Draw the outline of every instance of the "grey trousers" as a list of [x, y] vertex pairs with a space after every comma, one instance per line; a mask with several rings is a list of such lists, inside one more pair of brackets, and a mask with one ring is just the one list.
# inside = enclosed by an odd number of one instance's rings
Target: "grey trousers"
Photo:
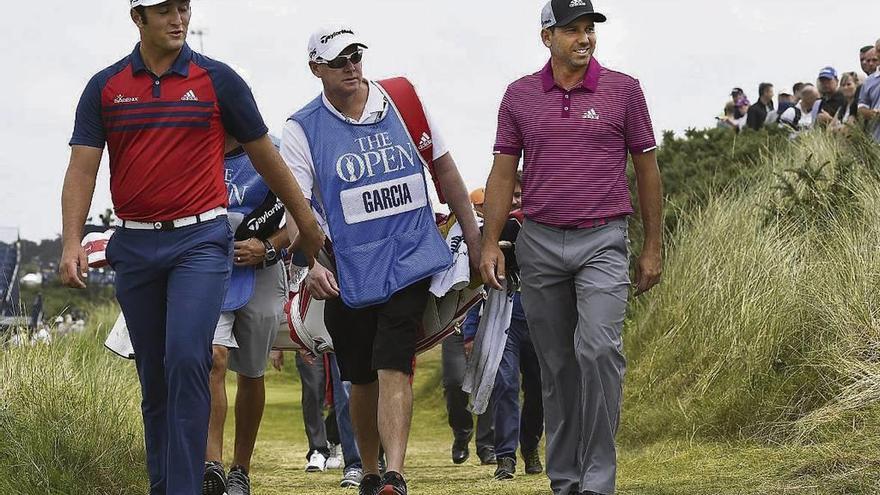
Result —
[[307, 364], [298, 353], [294, 353], [297, 368], [300, 376], [302, 387], [302, 398], [301, 398], [303, 417], [306, 435], [309, 443], [309, 450], [306, 456], [307, 460], [314, 451], [319, 451], [326, 456], [329, 452], [326, 429], [323, 415], [326, 380], [324, 366], [324, 360], [320, 358], [315, 359], [315, 363], [311, 365]]
[[616, 466], [615, 436], [619, 422], [625, 361], [622, 351], [621, 332], [625, 316], [630, 281], [628, 273], [629, 247], [626, 219], [619, 219], [595, 228], [568, 230], [555, 228], [526, 220], [516, 243], [516, 252], [521, 271], [523, 304], [541, 368], [546, 429], [546, 469], [553, 493], [557, 495], [576, 494], [587, 490], [611, 495], [615, 488]]
[[[465, 440], [469, 443], [474, 434], [474, 426], [473, 415], [467, 409], [469, 396], [461, 388], [467, 365], [462, 336], [458, 332], [445, 339], [442, 343], [442, 380], [448, 416], [448, 422], [456, 440]], [[490, 450], [494, 450], [494, 434], [492, 408], [490, 407], [487, 412], [477, 417], [476, 434], [476, 444], [478, 455]]]

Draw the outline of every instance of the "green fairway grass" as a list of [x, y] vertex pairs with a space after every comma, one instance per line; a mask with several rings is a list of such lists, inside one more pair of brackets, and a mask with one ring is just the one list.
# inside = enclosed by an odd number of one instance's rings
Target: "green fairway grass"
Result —
[[[747, 442], [729, 443], [677, 440], [666, 440], [643, 446], [623, 444], [620, 449], [619, 493], [637, 495], [695, 495], [728, 494], [733, 495], [794, 494], [814, 495], [878, 493], [869, 489], [877, 472], [877, 454], [832, 465], [813, 464], [810, 460], [824, 457], [828, 449], [840, 449], [841, 445], [831, 444], [797, 448], [764, 446]], [[451, 432], [448, 426], [440, 381], [440, 354], [438, 348], [420, 357], [416, 374], [414, 424], [407, 457], [407, 477], [411, 493], [428, 495], [477, 494], [537, 495], [551, 493], [547, 476], [518, 474], [514, 480], [502, 482], [492, 480], [494, 466], [481, 466], [475, 454], [463, 465], [454, 465], [450, 458]], [[308, 446], [304, 431], [300, 403], [300, 384], [288, 353], [284, 372], [269, 371], [267, 375], [267, 403], [253, 461], [251, 476], [255, 495], [319, 495], [357, 493], [338, 487], [342, 474], [341, 469], [310, 474], [304, 471]], [[230, 408], [226, 429], [225, 462], [231, 462], [234, 427]], [[235, 380], [228, 376], [228, 391], [231, 403], [235, 390]]]

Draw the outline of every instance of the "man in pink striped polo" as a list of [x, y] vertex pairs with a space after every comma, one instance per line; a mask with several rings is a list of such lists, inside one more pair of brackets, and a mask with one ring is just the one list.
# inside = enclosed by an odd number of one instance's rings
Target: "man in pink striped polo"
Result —
[[625, 367], [621, 334], [630, 287], [627, 218], [632, 212], [626, 172], [627, 153], [633, 158], [645, 238], [636, 268], [635, 296], [650, 289], [660, 281], [662, 237], [661, 218], [661, 181], [655, 153], [656, 144], [646, 102], [637, 79], [603, 67], [593, 56], [596, 48], [595, 24], [607, 20], [586, 0], [550, 0], [543, 9], [541, 38], [550, 51], [550, 61], [538, 72], [515, 81], [507, 89], [500, 106], [493, 167], [488, 183], [481, 269], [484, 280], [497, 289], [506, 284], [504, 258], [496, 245], [510, 205], [519, 159], [523, 157], [522, 206], [526, 219], [516, 244], [522, 283], [522, 301], [541, 368], [547, 439], [546, 469], [554, 495], [614, 493], [616, 473], [615, 435], [618, 427]]

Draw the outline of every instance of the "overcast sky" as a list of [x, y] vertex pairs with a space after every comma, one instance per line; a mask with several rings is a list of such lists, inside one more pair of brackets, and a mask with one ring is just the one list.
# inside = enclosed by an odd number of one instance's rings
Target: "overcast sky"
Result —
[[[371, 79], [404, 74], [413, 80], [449, 144], [469, 189], [483, 184], [490, 167], [498, 104], [507, 84], [521, 76], [539, 70], [549, 55], [539, 40], [540, 0], [331, 0], [193, 0], [192, 29], [204, 29], [204, 53], [245, 71], [268, 127], [278, 136], [286, 117], [320, 92], [319, 81], [308, 72], [306, 47], [308, 36], [318, 25], [346, 22], [361, 33], [369, 47], [364, 59], [364, 73]], [[595, 0], [594, 5], [610, 19], [598, 28], [597, 58], [606, 66], [638, 77], [643, 87], [657, 132], [713, 125], [732, 86], [742, 86], [753, 101], [762, 80], [786, 87], [797, 81], [814, 80], [821, 66], [832, 65], [839, 70], [858, 70], [858, 49], [880, 37], [880, 8], [876, 0], [819, 1], [815, 0], [744, 0], [732, 1], [686, 0]], [[0, 79], [0, 139], [4, 149], [0, 165], [0, 226], [18, 226], [24, 239], [53, 238], [61, 229], [60, 190], [67, 161], [75, 107], [84, 85], [93, 74], [128, 54], [137, 40], [137, 32], [128, 15], [128, 0], [95, 0], [84, 2], [14, 2], [0, 19], [0, 43], [6, 76]], [[106, 153], [91, 211], [95, 214], [110, 205]], [[190, 36], [191, 47], [200, 51], [199, 38]]]

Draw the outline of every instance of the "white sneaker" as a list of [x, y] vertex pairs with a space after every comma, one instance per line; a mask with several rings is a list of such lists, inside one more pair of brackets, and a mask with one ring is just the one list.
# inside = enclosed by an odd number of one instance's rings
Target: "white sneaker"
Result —
[[326, 462], [326, 469], [329, 470], [342, 469], [344, 462], [342, 450], [339, 445], [330, 445], [330, 454]]
[[306, 472], [322, 472], [326, 469], [327, 459], [321, 452], [314, 451], [310, 457], [306, 466], [305, 469]]

